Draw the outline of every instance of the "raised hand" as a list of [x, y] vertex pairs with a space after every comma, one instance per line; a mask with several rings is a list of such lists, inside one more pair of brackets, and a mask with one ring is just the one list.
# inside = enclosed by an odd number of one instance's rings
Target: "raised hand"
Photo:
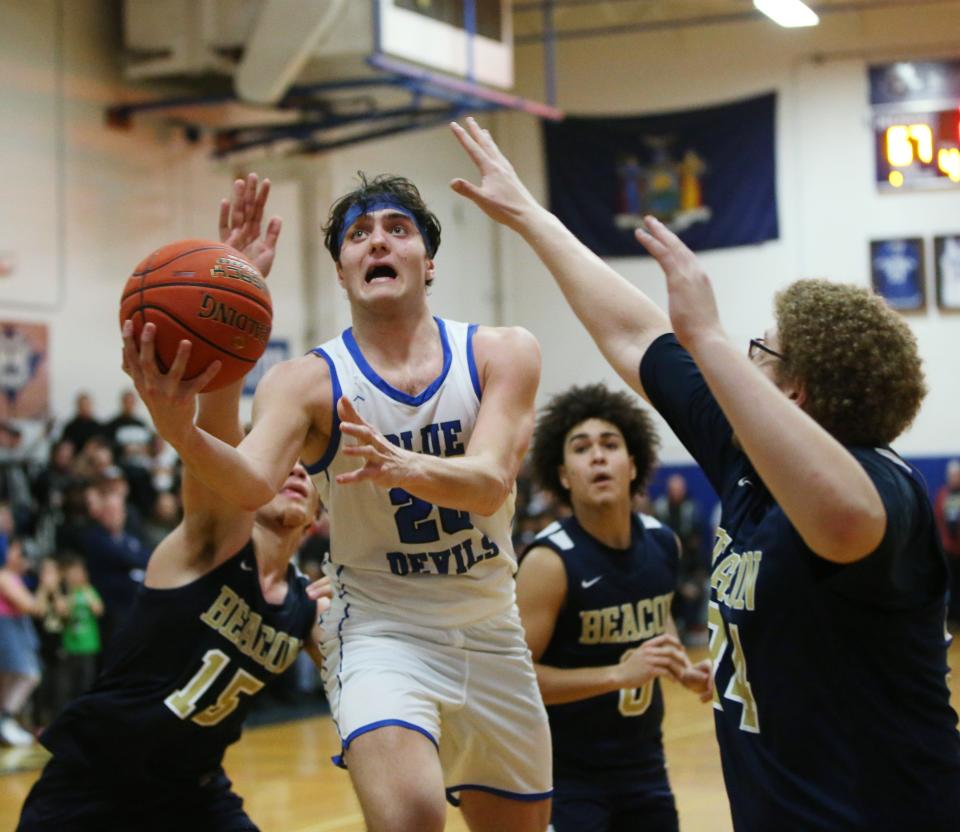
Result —
[[340, 431], [356, 440], [356, 444], [343, 447], [344, 455], [358, 457], [363, 461], [363, 467], [338, 475], [336, 481], [340, 484], [368, 482], [387, 488], [401, 485], [406, 477], [410, 474], [417, 455], [393, 445], [375, 428], [364, 420], [346, 397], [341, 397], [337, 404], [338, 414], [341, 420]]
[[191, 342], [187, 340], [180, 341], [175, 358], [169, 370], [164, 374], [157, 363], [155, 349], [156, 325], [150, 322], [144, 325], [139, 345], [135, 342], [133, 322], [127, 319], [123, 326], [123, 361], [122, 368], [131, 378], [140, 397], [149, 410], [154, 425], [159, 433], [176, 448], [192, 426], [195, 414], [198, 394], [214, 378], [221, 368], [221, 362], [217, 360], [212, 363], [197, 377], [188, 381], [183, 380], [191, 348]]
[[242, 252], [259, 270], [266, 278], [272, 268], [281, 227], [281, 219], [275, 216], [270, 219], [264, 233], [262, 227], [263, 215], [271, 184], [269, 178], [260, 183], [257, 173], [251, 173], [244, 179], [234, 180], [231, 198], [225, 198], [220, 202], [219, 231], [220, 241], [225, 243]]
[[647, 230], [637, 229], [635, 235], [640, 244], [655, 258], [666, 276], [668, 293], [669, 313], [673, 329], [680, 343], [690, 349], [696, 339], [701, 336], [722, 333], [715, 296], [710, 280], [697, 257], [675, 234], [656, 218], [647, 215], [644, 220]]
[[494, 220], [518, 231], [525, 212], [542, 209], [526, 187], [520, 180], [509, 161], [493, 140], [488, 130], [481, 128], [473, 118], [467, 117], [466, 128], [455, 122], [450, 125], [455, 136], [477, 167], [481, 177], [479, 186], [461, 178], [451, 180], [451, 188], [457, 193], [471, 200]]

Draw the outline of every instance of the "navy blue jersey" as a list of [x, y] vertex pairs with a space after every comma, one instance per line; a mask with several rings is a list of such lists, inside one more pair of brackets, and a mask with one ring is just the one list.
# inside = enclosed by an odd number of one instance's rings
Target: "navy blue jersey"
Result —
[[289, 566], [287, 596], [281, 605], [268, 604], [262, 596], [252, 542], [207, 575], [174, 590], [141, 587], [129, 619], [110, 647], [103, 670], [92, 689], [71, 703], [40, 739], [59, 760], [94, 770], [110, 769], [113, 777], [127, 779], [192, 780], [218, 768], [227, 747], [238, 739], [252, 698], [292, 663], [316, 620], [316, 604], [305, 595], [306, 580]]
[[[539, 534], [532, 545], [550, 548], [563, 560], [568, 580], [565, 603], [558, 616], [553, 634], [539, 662], [558, 668], [598, 667], [616, 664], [643, 642], [665, 632], [677, 578], [678, 554], [675, 534], [652, 517], [633, 516], [631, 546], [625, 550], [611, 549], [587, 533], [573, 516], [550, 525]], [[658, 679], [638, 688], [609, 693], [583, 700], [547, 707], [553, 741], [554, 765], [556, 772], [609, 771], [615, 769], [663, 769], [662, 737], [663, 701]]]
[[955, 830], [960, 828], [960, 740], [946, 682], [945, 590], [946, 573], [929, 500], [920, 475], [888, 449], [848, 448], [875, 484], [887, 512], [887, 529], [879, 548], [859, 562], [842, 566], [819, 557], [806, 546], [733, 439], [732, 430], [691, 357], [670, 334], [652, 343], [641, 363], [641, 382], [651, 401], [698, 462], [720, 496], [722, 513], [713, 554], [709, 620], [716, 687], [714, 703], [717, 736], [736, 830]]

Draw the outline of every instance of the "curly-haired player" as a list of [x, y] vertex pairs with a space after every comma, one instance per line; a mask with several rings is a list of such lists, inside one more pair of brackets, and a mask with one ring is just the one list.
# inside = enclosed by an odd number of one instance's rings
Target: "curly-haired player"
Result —
[[554, 761], [554, 792], [551, 826], [557, 832], [632, 830], [676, 832], [678, 820], [665, 766], [661, 729], [664, 712], [659, 677], [676, 679], [708, 700], [711, 696], [709, 660], [693, 666], [677, 638], [669, 607], [677, 581], [679, 543], [675, 534], [652, 517], [633, 513], [630, 498], [644, 486], [654, 466], [659, 442], [650, 418], [629, 395], [597, 384], [572, 388], [554, 397], [540, 415], [532, 444], [532, 470], [541, 484], [573, 509], [573, 515], [543, 529], [524, 558], [518, 576], [518, 603], [551, 725]]
[[458, 179], [453, 188], [523, 236], [548, 268], [574, 310], [621, 378], [653, 404], [704, 470], [721, 499], [722, 515], [712, 558], [710, 623], [716, 730], [736, 830], [955, 830], [960, 813], [960, 735], [949, 699], [944, 622], [947, 573], [926, 488], [919, 473], [887, 446], [915, 417], [925, 389], [915, 339], [895, 313], [862, 289], [805, 281], [792, 285], [777, 300], [776, 326], [750, 343], [749, 356], [726, 339], [710, 282], [696, 256], [664, 225], [650, 216], [638, 238], [667, 276], [669, 317], [640, 290], [610, 269], [532, 198], [487, 132], [471, 121], [453, 131], [482, 174], [480, 186]]

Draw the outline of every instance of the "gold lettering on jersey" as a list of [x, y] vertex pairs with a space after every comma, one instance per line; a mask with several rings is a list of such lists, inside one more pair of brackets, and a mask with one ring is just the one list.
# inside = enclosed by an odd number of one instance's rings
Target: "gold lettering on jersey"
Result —
[[636, 602], [590, 610], [580, 610], [581, 627], [580, 644], [608, 644], [631, 643], [658, 635], [666, 631], [673, 593], [671, 592], [652, 598], [646, 598]]
[[294, 662], [301, 645], [301, 640], [263, 623], [261, 616], [250, 609], [249, 605], [227, 586], [222, 586], [218, 597], [200, 617], [202, 621], [236, 646], [239, 651], [249, 657], [272, 673], [280, 674]]
[[257, 661], [264, 661], [272, 646], [276, 634], [276, 630], [268, 625], [262, 625], [258, 632], [252, 648], [252, 654]]
[[[756, 587], [763, 553], [758, 550], [741, 553], [732, 550], [714, 569], [711, 578], [711, 587], [715, 590], [714, 599], [717, 604], [722, 604], [737, 610], [745, 609], [751, 611], [755, 610]], [[731, 541], [728, 535], [720, 528], [717, 537], [717, 544], [714, 550], [714, 562], [728, 548]], [[725, 541], [721, 546], [721, 539]]]
[[726, 602], [727, 593], [736, 577], [741, 558], [739, 554], [733, 551], [714, 571], [712, 577], [712, 584], [716, 589], [716, 597], [718, 601]]
[[717, 560], [732, 542], [730, 535], [722, 528], [718, 527], [711, 559], [711, 565], [715, 564]]

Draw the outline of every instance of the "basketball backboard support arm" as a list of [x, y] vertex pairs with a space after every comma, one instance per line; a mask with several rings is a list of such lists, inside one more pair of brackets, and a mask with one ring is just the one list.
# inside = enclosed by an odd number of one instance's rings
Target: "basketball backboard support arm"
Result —
[[[416, 13], [406, 0], [370, 0], [366, 3], [346, 3], [330, 0], [307, 20], [294, 14], [301, 0], [264, 0], [234, 75], [234, 92], [126, 103], [107, 109], [107, 122], [124, 128], [137, 113], [162, 112], [193, 141], [204, 135], [213, 136], [214, 154], [221, 157], [256, 148], [284, 143], [288, 152], [313, 153], [449, 121], [469, 113], [511, 108], [556, 121], [564, 114], [554, 106], [516, 96], [487, 84], [510, 85], [513, 75], [509, 3], [504, 0], [477, 0], [464, 0], [460, 24]], [[320, 83], [288, 84], [304, 69], [313, 48], [326, 66], [310, 65]], [[420, 56], [413, 44], [427, 52], [446, 43], [445, 59]], [[350, 47], [367, 33], [366, 52]], [[553, 83], [548, 77], [547, 87], [552, 97]], [[345, 38], [349, 55], [341, 54]], [[407, 52], [417, 55], [413, 61], [405, 58]]]
[[327, 3], [304, 3], [300, 0], [262, 0], [254, 27], [248, 38], [242, 59], [234, 72], [234, 88], [243, 100], [263, 104], [272, 104], [280, 101], [309, 60], [317, 45], [332, 27], [348, 0], [331, 0]]
[[[225, 157], [239, 152], [283, 142], [301, 143], [292, 152], [316, 153], [398, 133], [445, 123], [471, 112], [487, 112], [500, 109], [514, 109], [552, 120], [563, 119], [562, 111], [544, 104], [484, 88], [407, 65], [382, 55], [369, 56], [368, 64], [384, 73], [378, 77], [347, 78], [320, 84], [292, 87], [276, 107], [281, 111], [301, 113], [299, 121], [211, 129], [215, 157]], [[236, 95], [225, 94], [213, 96], [181, 97], [117, 105], [107, 110], [107, 122], [117, 127], [128, 126], [133, 116], [148, 111], [179, 110], [240, 102]], [[329, 93], [377, 88], [390, 87], [409, 94], [410, 100], [404, 105], [384, 108], [375, 106], [358, 113], [338, 112], [336, 102], [324, 98]], [[205, 128], [180, 115], [184, 128], [202, 133]], [[343, 135], [343, 130], [368, 124], [370, 129], [352, 129], [349, 135]]]

